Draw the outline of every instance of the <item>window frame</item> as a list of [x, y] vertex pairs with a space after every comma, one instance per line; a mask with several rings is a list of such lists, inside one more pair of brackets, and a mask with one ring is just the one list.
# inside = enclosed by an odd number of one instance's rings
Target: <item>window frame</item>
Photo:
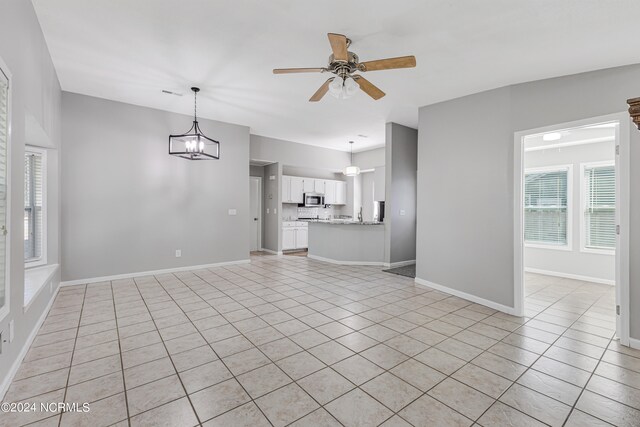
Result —
[[[561, 165], [553, 165], [549, 166], [525, 168], [523, 176], [522, 199], [522, 214], [523, 222], [522, 237], [525, 248], [549, 249], [563, 251], [573, 251], [573, 181], [574, 177], [573, 172], [573, 164], [563, 164]], [[525, 237], [526, 209], [526, 205], [524, 202], [524, 197], [526, 193], [526, 186], [525, 182], [527, 174], [554, 172], [562, 171], [567, 173], [567, 239], [567, 243], [563, 245], [546, 244], [538, 242], [527, 242]]]
[[5, 269], [4, 296], [5, 300], [3, 306], [0, 306], [0, 321], [2, 321], [11, 313], [11, 283], [10, 279], [11, 273], [11, 242], [12, 220], [11, 211], [12, 205], [11, 201], [12, 191], [12, 186], [11, 175], [13, 162], [11, 161], [12, 151], [12, 142], [13, 138], [12, 131], [12, 74], [8, 67], [0, 56], [0, 71], [7, 80], [7, 122], [6, 161], [6, 200], [5, 227], [8, 232], [5, 237]]
[[585, 172], [588, 167], [609, 167], [613, 166], [616, 174], [618, 173], [615, 160], [606, 160], [608, 161], [585, 162], [580, 164], [580, 252], [586, 253], [615, 256], [616, 252], [616, 246], [610, 249], [594, 248], [590, 248], [586, 246], [587, 236], [587, 232], [586, 219], [584, 213], [586, 206], [587, 197], [586, 188], [586, 181]]
[[[42, 243], [41, 256], [32, 260], [24, 260], [24, 265], [26, 269], [47, 265], [47, 225], [48, 221], [47, 200], [47, 151], [46, 149], [34, 146], [25, 145], [24, 155], [33, 154], [40, 155], [42, 164]], [[22, 185], [26, 185], [25, 181]]]

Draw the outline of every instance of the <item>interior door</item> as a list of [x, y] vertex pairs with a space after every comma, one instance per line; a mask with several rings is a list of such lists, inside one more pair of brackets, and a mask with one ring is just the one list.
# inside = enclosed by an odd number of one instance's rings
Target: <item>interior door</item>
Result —
[[8, 313], [8, 292], [6, 280], [7, 244], [7, 237], [8, 223], [7, 219], [8, 205], [8, 188], [7, 181], [9, 118], [9, 80], [6, 74], [0, 68], [0, 320]]
[[250, 213], [249, 217], [250, 225], [250, 250], [255, 251], [259, 250], [261, 245], [261, 194], [261, 179], [258, 177], [250, 177]]

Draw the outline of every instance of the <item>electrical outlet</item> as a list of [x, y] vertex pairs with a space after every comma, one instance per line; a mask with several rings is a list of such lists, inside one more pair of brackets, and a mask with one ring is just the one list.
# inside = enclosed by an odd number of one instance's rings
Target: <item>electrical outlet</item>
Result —
[[181, 250], [179, 249], [175, 251], [175, 257], [177, 258], [181, 257]]
[[400, 210], [399, 213], [400, 216], [404, 216], [405, 214], [405, 210]]
[[277, 208], [274, 208], [273, 213], [276, 214], [277, 214]]
[[270, 213], [270, 209], [268, 207], [266, 210], [267, 215], [268, 214]]
[[229, 216], [233, 216], [237, 215], [237, 210], [235, 209], [228, 209], [228, 214]]

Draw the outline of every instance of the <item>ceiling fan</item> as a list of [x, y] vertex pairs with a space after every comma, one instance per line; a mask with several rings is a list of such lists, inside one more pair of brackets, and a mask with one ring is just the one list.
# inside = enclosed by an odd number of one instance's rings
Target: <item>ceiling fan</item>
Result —
[[402, 68], [410, 68], [416, 66], [415, 56], [408, 56], [361, 62], [355, 53], [348, 51], [351, 41], [345, 35], [329, 33], [328, 37], [332, 50], [327, 67], [309, 68], [292, 68], [274, 69], [273, 74], [309, 73], [318, 72], [322, 73], [329, 72], [335, 75], [327, 80], [314, 94], [308, 101], [316, 102], [321, 100], [327, 92], [339, 98], [346, 98], [354, 94], [358, 88], [362, 90], [375, 100], [385, 97], [385, 93], [362, 76], [363, 75], [353, 73]]

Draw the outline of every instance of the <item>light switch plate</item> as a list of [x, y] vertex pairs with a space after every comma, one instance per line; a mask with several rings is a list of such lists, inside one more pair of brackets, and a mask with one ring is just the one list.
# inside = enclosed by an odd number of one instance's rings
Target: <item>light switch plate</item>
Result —
[[267, 215], [268, 214], [270, 213], [270, 209], [268, 207], [266, 210]]
[[270, 180], [272, 181], [276, 179], [275, 175], [270, 175], [269, 177], [269, 181]]
[[235, 216], [237, 214], [237, 210], [235, 209], [229, 209], [228, 211], [228, 215], [233, 216]]
[[179, 249], [175, 251], [175, 257], [179, 258], [180, 256], [181, 258], [181, 250]]
[[274, 212], [272, 213], [277, 214], [277, 208], [274, 208], [273, 212], [274, 210]]
[[399, 212], [400, 216], [404, 216], [405, 214], [405, 210], [400, 210]]

